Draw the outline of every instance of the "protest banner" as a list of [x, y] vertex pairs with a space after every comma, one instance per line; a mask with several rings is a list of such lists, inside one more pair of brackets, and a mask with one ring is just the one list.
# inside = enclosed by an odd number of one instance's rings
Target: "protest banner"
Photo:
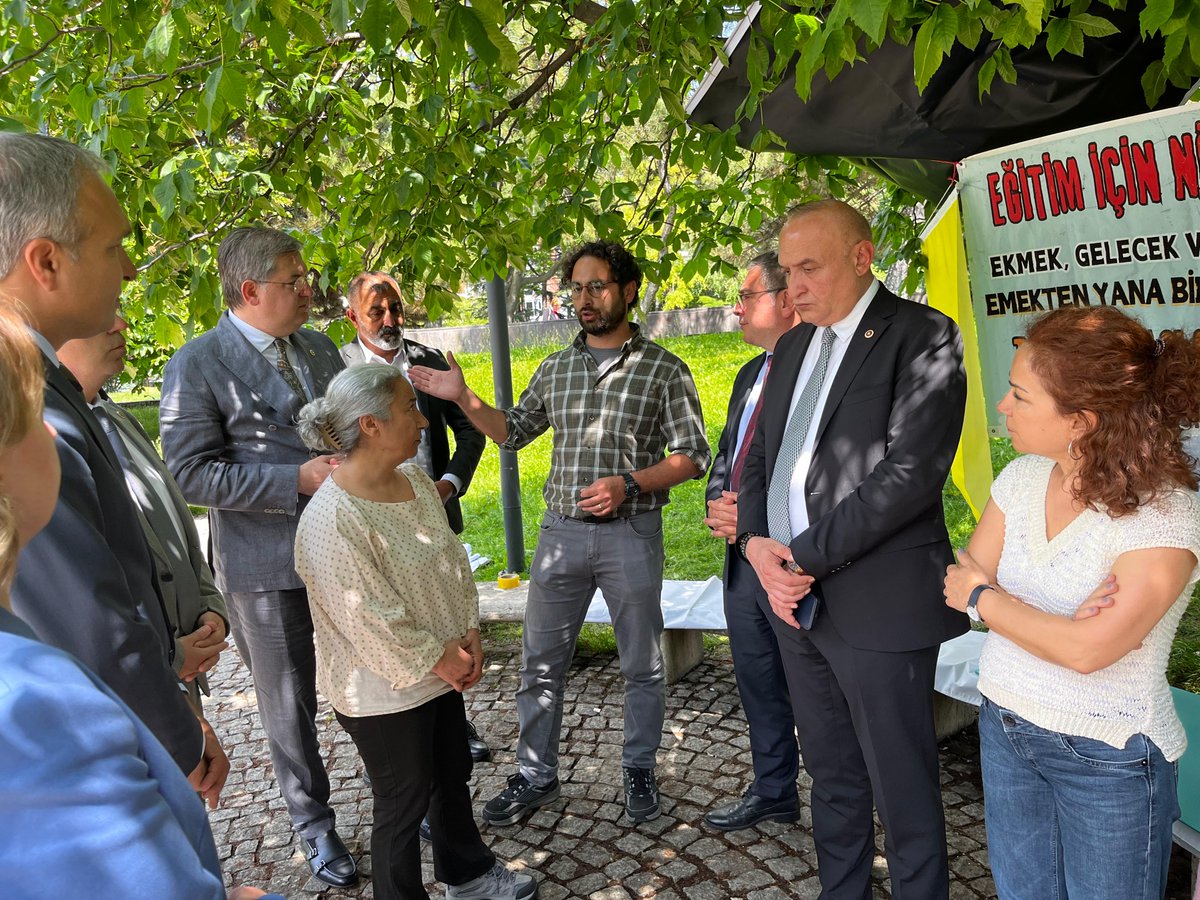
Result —
[[959, 164], [959, 186], [972, 299], [990, 434], [1005, 435], [1003, 420], [994, 407], [1007, 390], [1008, 372], [1014, 350], [1032, 316], [1067, 305], [1113, 305], [1136, 317], [1155, 333], [1180, 328], [1190, 335], [1200, 327], [1200, 103], [1180, 107], [1066, 132], [969, 157]]

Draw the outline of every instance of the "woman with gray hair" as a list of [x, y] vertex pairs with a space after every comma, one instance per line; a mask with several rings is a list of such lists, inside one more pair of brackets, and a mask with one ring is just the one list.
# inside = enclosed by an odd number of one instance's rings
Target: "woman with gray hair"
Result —
[[478, 626], [478, 599], [465, 550], [451, 530], [434, 483], [417, 464], [404, 464], [416, 455], [426, 420], [418, 409], [412, 387], [400, 371], [389, 366], [356, 365], [336, 375], [323, 397], [302, 408], [297, 422], [301, 438], [313, 449], [341, 454], [342, 462], [311, 499], [300, 519], [295, 546], [296, 569], [307, 585], [315, 633], [318, 685], [359, 750], [374, 792], [374, 819], [371, 842], [374, 893], [377, 900], [425, 900], [418, 839], [418, 824], [428, 808], [432, 835], [435, 877], [446, 884], [449, 900], [523, 900], [537, 895], [534, 876], [511, 872], [485, 847], [475, 823], [468, 784], [471, 772], [462, 695], [482, 674], [483, 657]]

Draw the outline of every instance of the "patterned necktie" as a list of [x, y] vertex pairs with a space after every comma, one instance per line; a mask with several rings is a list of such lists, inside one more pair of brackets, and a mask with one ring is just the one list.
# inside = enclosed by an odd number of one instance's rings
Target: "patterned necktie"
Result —
[[775, 354], [770, 354], [766, 360], [762, 383], [760, 387], [757, 401], [746, 428], [744, 436], [733, 466], [730, 478], [730, 490], [734, 492], [738, 491], [750, 444], [755, 432], [758, 418], [762, 408], [762, 401], [766, 383]]
[[282, 338], [276, 338], [274, 342], [278, 355], [276, 367], [283, 379], [302, 401], [306, 401], [307, 397], [300, 380], [287, 355], [287, 342]]
[[788, 546], [794, 537], [790, 518], [789, 499], [792, 476], [808, 434], [827, 371], [835, 335], [831, 328], [825, 327], [816, 366], [802, 391], [782, 438], [768, 490], [767, 509], [770, 537]]

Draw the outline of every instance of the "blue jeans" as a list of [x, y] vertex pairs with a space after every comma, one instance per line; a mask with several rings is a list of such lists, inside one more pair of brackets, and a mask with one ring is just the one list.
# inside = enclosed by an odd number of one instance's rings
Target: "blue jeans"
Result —
[[980, 737], [989, 859], [1000, 900], [1162, 900], [1172, 842], [1172, 824], [1179, 814], [1176, 792], [1176, 768], [1146, 736], [1136, 733], [1121, 750], [1089, 738], [1071, 736], [1041, 728], [984, 698], [980, 714]]

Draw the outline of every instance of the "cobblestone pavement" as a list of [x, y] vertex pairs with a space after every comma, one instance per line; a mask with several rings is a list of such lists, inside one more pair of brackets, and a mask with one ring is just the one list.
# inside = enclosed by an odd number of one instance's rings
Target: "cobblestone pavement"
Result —
[[[668, 691], [665, 732], [657, 770], [663, 799], [663, 816], [637, 826], [624, 819], [619, 759], [622, 740], [622, 682], [615, 654], [577, 654], [567, 689], [561, 757], [562, 798], [515, 826], [481, 830], [499, 858], [540, 873], [542, 900], [653, 898], [660, 900], [770, 900], [818, 897], [816, 861], [806, 802], [809, 782], [801, 771], [802, 820], [792, 825], [765, 823], [752, 830], [722, 834], [704, 829], [700, 817], [714, 805], [736, 799], [750, 780], [748, 739], [728, 652], [709, 650], [703, 663]], [[333, 889], [312, 878], [293, 840], [286, 811], [275, 785], [249, 673], [230, 649], [212, 676], [213, 692], [205, 707], [234, 764], [219, 809], [209, 814], [229, 885], [254, 884], [296, 898], [371, 897], [369, 844], [372, 803], [355, 747], [323, 701], [319, 715], [340, 833], [360, 861], [361, 883], [353, 889]], [[977, 739], [972, 728], [941, 743], [942, 787], [947, 819], [952, 899], [994, 898], [987, 861]], [[477, 808], [503, 788], [506, 777], [515, 770], [516, 712], [514, 707], [520, 646], [485, 644], [489, 665], [480, 683], [466, 695], [471, 716], [493, 749], [493, 761], [477, 765], [472, 786]], [[882, 835], [876, 835], [875, 897], [891, 897], [882, 850]], [[444, 896], [433, 877], [430, 849], [423, 849], [427, 885], [432, 898]], [[1186, 860], [1176, 860], [1178, 873], [1175, 884], [1186, 883]], [[1184, 900], [1187, 888], [1167, 895]]]

